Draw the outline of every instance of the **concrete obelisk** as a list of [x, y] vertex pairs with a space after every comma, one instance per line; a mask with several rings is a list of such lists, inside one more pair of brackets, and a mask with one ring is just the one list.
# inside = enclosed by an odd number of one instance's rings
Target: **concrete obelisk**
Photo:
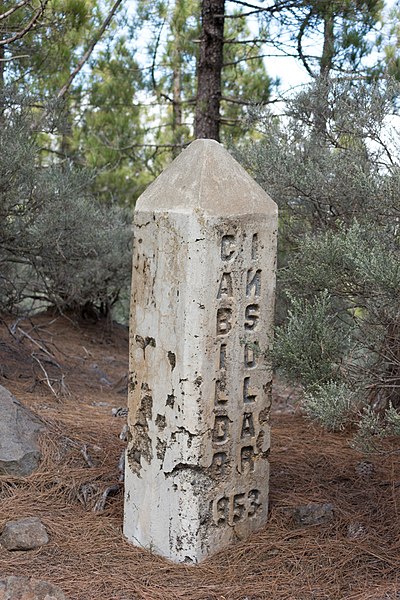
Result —
[[275, 289], [277, 207], [271, 199], [219, 143], [211, 140], [196, 140], [149, 187], [137, 201], [134, 220], [134, 243], [130, 333], [129, 438], [126, 460], [124, 534], [131, 541], [175, 561], [197, 562], [262, 526], [267, 520], [270, 436], [269, 425], [272, 372], [265, 359], [265, 351], [271, 343]]

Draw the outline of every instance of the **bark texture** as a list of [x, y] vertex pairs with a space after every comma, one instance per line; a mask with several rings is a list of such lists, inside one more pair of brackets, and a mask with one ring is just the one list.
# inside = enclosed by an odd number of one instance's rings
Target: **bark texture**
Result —
[[202, 0], [202, 31], [197, 76], [197, 98], [195, 120], [195, 138], [209, 138], [219, 141], [221, 86], [221, 79], [223, 60], [224, 28], [224, 16], [225, 0]]

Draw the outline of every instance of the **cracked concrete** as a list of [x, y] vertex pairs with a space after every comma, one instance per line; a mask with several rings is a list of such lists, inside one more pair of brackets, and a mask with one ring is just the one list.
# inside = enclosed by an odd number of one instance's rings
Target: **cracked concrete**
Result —
[[264, 361], [263, 351], [271, 342], [275, 281], [277, 213], [275, 204], [218, 143], [210, 140], [197, 140], [150, 186], [136, 203], [134, 240], [128, 424], [130, 431], [126, 460], [124, 533], [129, 540], [175, 561], [198, 562], [236, 540], [246, 536], [266, 522], [268, 508], [270, 369]]

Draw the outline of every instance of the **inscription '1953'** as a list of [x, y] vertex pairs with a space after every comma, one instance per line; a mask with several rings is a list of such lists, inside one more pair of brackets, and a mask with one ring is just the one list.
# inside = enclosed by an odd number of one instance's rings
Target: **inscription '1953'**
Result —
[[254, 516], [261, 507], [260, 492], [258, 489], [253, 489], [245, 493], [239, 493], [229, 496], [223, 496], [213, 502], [213, 517], [214, 521], [217, 526], [228, 525], [233, 525], [241, 521], [245, 518]]

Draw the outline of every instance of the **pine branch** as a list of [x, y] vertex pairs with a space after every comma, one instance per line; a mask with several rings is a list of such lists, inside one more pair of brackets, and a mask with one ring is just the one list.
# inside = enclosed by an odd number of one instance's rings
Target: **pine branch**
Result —
[[[38, 21], [43, 14], [47, 5], [49, 0], [43, 0], [40, 5], [40, 7], [27, 25], [21, 30], [16, 33], [10, 37], [2, 40], [0, 40], [0, 46], [4, 46], [24, 37], [25, 35], [35, 27]], [[18, 8], [25, 5], [24, 4], [20, 4]]]
[[30, 0], [23, 0], [23, 1], [13, 7], [7, 11], [1, 14], [0, 15], [0, 21], [10, 16], [20, 8], [21, 8], [29, 3]]
[[116, 1], [96, 34], [93, 38], [88, 48], [79, 61], [75, 69], [71, 73], [67, 82], [60, 90], [57, 95], [57, 99], [62, 99], [67, 93], [75, 78], [89, 59], [97, 43], [98, 43], [122, 2], [124, 0], [116, 0]]

